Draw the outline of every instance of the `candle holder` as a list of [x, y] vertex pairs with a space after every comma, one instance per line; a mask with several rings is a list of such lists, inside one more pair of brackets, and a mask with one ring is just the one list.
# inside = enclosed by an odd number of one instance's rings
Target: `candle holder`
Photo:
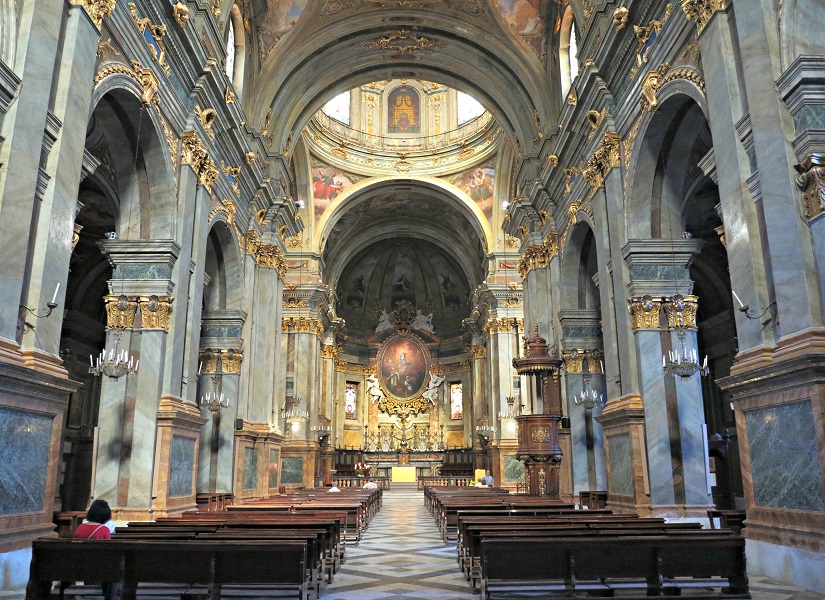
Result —
[[201, 397], [199, 401], [200, 407], [209, 409], [214, 414], [219, 413], [223, 408], [227, 408], [229, 404], [223, 393], [209, 392]]
[[114, 346], [107, 352], [105, 348], [101, 352], [99, 356], [95, 359], [90, 354], [90, 367], [88, 372], [95, 376], [99, 376], [104, 375], [112, 379], [118, 379], [124, 375], [137, 373], [139, 368], [139, 359], [135, 359], [134, 355], [129, 354], [126, 349], [120, 349], [119, 346], [123, 331], [124, 330], [119, 328], [113, 330]]

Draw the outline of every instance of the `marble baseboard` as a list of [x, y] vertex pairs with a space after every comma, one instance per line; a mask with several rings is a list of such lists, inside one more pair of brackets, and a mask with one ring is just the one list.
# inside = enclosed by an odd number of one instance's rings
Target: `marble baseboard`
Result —
[[748, 564], [748, 571], [753, 574], [764, 575], [776, 580], [812, 590], [825, 593], [825, 554], [817, 553], [756, 540], [746, 539], [746, 553]]

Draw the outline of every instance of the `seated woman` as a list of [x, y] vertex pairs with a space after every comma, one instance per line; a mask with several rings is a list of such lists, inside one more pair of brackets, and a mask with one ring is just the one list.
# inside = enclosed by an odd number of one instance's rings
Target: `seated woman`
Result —
[[[75, 531], [73, 538], [78, 539], [85, 539], [106, 540], [111, 539], [111, 531], [108, 523], [111, 521], [111, 511], [108, 504], [105, 500], [99, 499], [93, 502], [89, 509], [85, 520]], [[101, 584], [104, 600], [115, 600], [119, 595], [119, 582], [103, 582]]]

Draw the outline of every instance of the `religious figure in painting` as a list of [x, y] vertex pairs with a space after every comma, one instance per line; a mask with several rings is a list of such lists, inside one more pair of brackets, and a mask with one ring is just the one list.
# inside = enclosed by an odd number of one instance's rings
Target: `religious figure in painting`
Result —
[[395, 397], [401, 399], [411, 398], [418, 394], [424, 385], [427, 373], [426, 359], [422, 347], [410, 338], [403, 337], [392, 340], [386, 344], [380, 356], [379, 374], [386, 392]]

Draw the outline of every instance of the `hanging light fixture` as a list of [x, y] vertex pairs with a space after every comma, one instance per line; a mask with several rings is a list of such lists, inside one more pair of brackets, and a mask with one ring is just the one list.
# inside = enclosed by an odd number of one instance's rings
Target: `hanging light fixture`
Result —
[[309, 419], [309, 415], [308, 411], [299, 409], [303, 400], [301, 397], [295, 396], [292, 402], [292, 407], [288, 410], [284, 409], [284, 416], [286, 423], [290, 426], [292, 430], [297, 430], [301, 424], [305, 423]]
[[596, 406], [604, 406], [604, 397], [592, 388], [591, 381], [592, 375], [589, 371], [583, 374], [584, 388], [578, 396], [574, 396], [574, 402], [578, 405], [582, 405], [587, 409], [592, 409]]
[[[120, 343], [124, 328], [120, 326], [111, 329], [112, 333], [113, 346], [107, 351], [105, 347], [96, 358], [90, 355], [90, 367], [88, 372], [95, 376], [104, 375], [113, 379], [117, 379], [127, 374], [137, 373], [139, 366], [139, 359], [125, 349], [120, 348]], [[128, 297], [122, 294], [118, 298], [118, 310], [123, 311], [128, 308]]]

